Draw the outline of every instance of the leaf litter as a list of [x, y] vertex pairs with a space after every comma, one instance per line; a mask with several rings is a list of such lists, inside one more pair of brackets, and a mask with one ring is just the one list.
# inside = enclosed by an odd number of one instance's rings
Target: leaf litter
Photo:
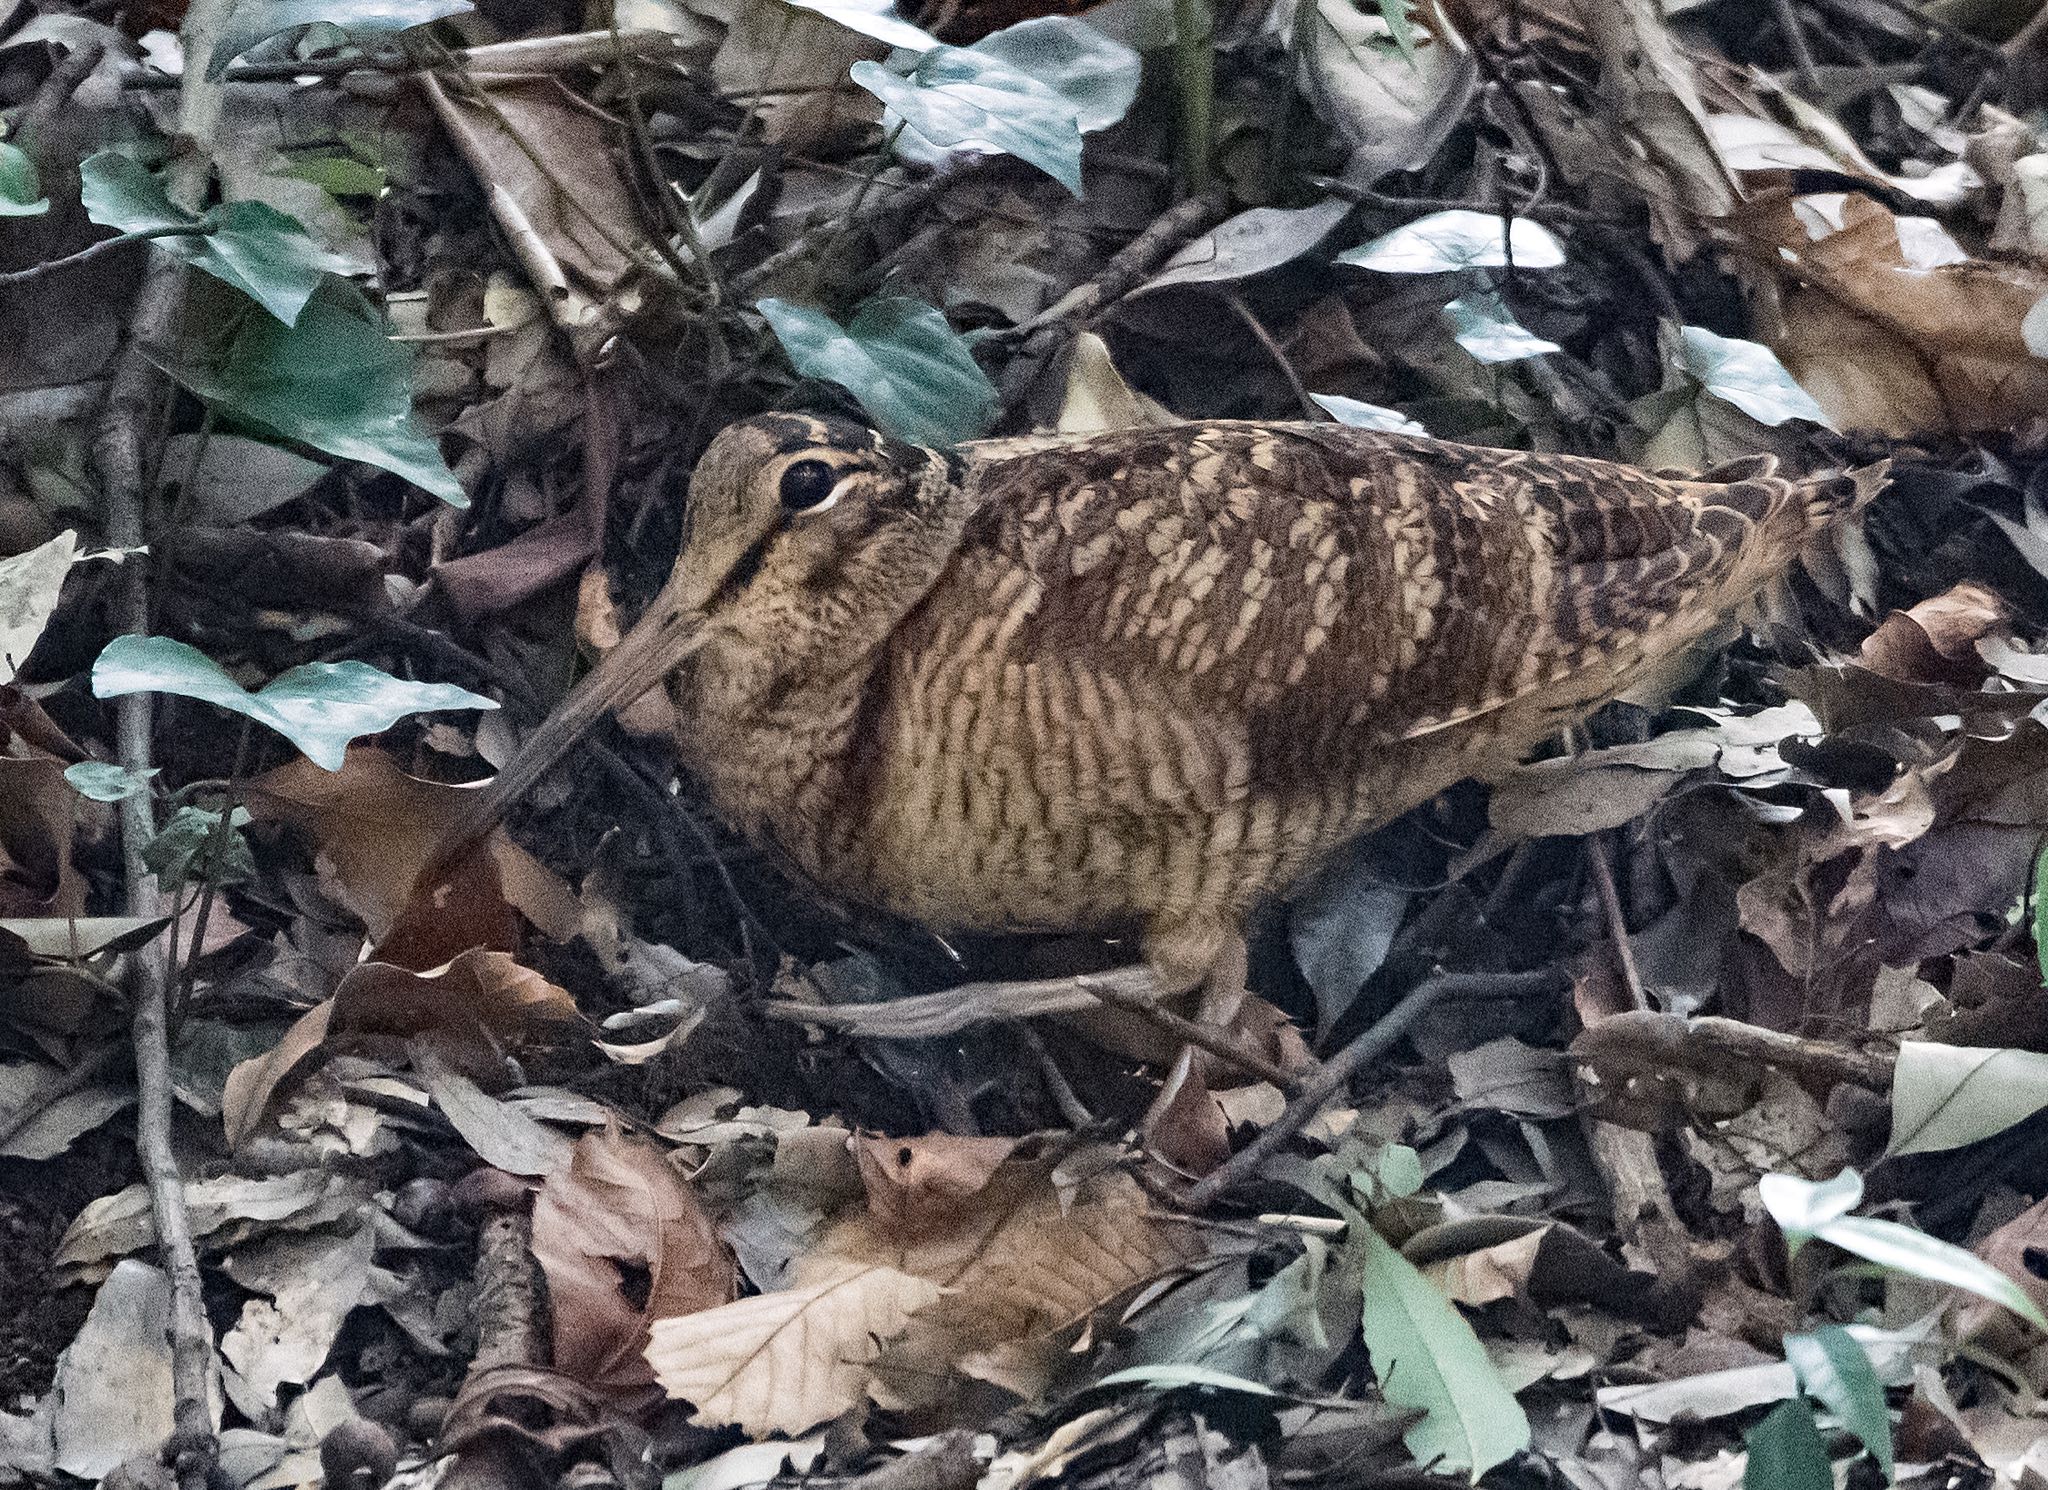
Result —
[[[2042, 23], [1949, 5], [1682, 4], [1103, 6], [623, 3], [597, 18], [559, 7], [256, 6], [207, 48], [213, 1], [0, 20], [5, 302], [9, 439], [0, 471], [0, 1440], [0, 1483], [154, 1472], [179, 1411], [213, 1428], [225, 1481], [264, 1488], [429, 1472], [696, 1487], [918, 1474], [929, 1485], [1380, 1483], [2026, 1486], [2041, 1479], [2043, 975], [2048, 679], [2045, 150], [2025, 75]], [[1489, 791], [1462, 786], [1345, 854], [1255, 939], [1248, 998], [1199, 1037], [1103, 993], [1018, 1005], [1023, 982], [1113, 967], [1119, 949], [1067, 939], [937, 939], [816, 898], [718, 823], [657, 741], [677, 724], [657, 694], [538, 791], [529, 817], [432, 894], [415, 883], [462, 798], [655, 591], [675, 548], [687, 469], [724, 420], [770, 407], [828, 408], [918, 440], [1214, 418], [1312, 418], [1661, 465], [1894, 463], [1892, 492], [1759, 612]], [[148, 521], [119, 532], [93, 418], [119, 360], [116, 316], [150, 328], [132, 368], [159, 368]], [[196, 1339], [133, 1138], [170, 1122], [203, 1296]], [[141, 1081], [126, 1024], [150, 965], [169, 970], [168, 1084]], [[167, 901], [133, 912], [123, 838], [140, 802], [165, 827], [137, 855]], [[76, 563], [98, 547], [149, 567], [143, 640], [114, 566]], [[116, 729], [114, 694], [157, 699], [146, 758]], [[166, 319], [134, 287], [191, 268]]]

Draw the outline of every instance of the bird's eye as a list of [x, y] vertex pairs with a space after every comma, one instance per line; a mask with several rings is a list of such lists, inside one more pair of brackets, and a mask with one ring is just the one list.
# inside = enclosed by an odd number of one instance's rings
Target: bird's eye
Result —
[[787, 511], [800, 512], [818, 508], [832, 496], [838, 485], [837, 474], [831, 466], [821, 460], [807, 459], [795, 462], [786, 469], [780, 478], [779, 489], [780, 502]]

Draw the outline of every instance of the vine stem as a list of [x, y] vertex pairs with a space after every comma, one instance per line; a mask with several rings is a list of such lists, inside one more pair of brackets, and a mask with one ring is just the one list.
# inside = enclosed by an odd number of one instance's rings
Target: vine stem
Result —
[[1175, 29], [1173, 56], [1178, 108], [1178, 142], [1184, 193], [1193, 197], [1207, 191], [1211, 183], [1214, 136], [1213, 100], [1214, 96], [1214, 14], [1210, 0], [1173, 0]]

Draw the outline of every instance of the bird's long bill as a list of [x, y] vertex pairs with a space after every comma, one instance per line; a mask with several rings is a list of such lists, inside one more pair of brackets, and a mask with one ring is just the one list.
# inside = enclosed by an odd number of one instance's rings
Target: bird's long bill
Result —
[[675, 602], [666, 588], [635, 627], [575, 686], [490, 783], [468, 797], [440, 841], [433, 868], [447, 870], [502, 820], [513, 805], [550, 769], [577, 745], [605, 713], [636, 701], [696, 651], [704, 638], [697, 613]]

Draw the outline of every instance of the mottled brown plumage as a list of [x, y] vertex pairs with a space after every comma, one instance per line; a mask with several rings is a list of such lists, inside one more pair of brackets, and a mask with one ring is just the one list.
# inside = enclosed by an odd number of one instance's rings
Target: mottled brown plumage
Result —
[[1321, 424], [1199, 423], [1098, 435], [978, 441], [948, 455], [904, 446], [846, 422], [769, 414], [723, 431], [694, 473], [685, 542], [672, 578], [644, 621], [504, 772], [475, 819], [491, 819], [596, 717], [665, 678], [683, 722], [678, 745], [722, 812], [832, 892], [948, 929], [1136, 929], [1166, 982], [1183, 987], [1202, 977], [1260, 899], [1283, 892], [1340, 844], [1466, 777], [1494, 774], [1713, 628], [1882, 483], [1879, 470], [1795, 482], [1762, 457], [1682, 480], [1595, 460], [1487, 449]]

